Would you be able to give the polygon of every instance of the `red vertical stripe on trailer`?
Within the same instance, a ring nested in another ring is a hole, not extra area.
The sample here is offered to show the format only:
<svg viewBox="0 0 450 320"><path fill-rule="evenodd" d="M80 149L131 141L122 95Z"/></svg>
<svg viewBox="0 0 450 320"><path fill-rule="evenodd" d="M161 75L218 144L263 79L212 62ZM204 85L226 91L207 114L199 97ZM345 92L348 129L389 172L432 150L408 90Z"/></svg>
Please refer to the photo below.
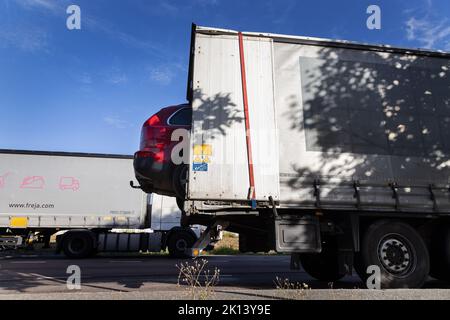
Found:
<svg viewBox="0 0 450 320"><path fill-rule="evenodd" d="M239 41L241 71L242 87L245 121L246 141L248 161L249 180L250 186L250 190L249 195L252 199L256 199L256 193L254 179L254 172L252 154L252 148L250 130L250 125L248 104L247 83L246 79L245 60L243 37L241 32L238 33Z"/></svg>

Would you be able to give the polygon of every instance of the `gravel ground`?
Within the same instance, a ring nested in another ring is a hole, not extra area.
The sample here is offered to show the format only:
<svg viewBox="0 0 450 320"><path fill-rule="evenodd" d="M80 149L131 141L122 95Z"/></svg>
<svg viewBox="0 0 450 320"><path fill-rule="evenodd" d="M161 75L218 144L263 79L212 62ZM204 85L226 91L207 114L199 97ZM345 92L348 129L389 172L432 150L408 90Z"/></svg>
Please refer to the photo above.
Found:
<svg viewBox="0 0 450 320"><path fill-rule="evenodd" d="M341 289L319 289L302 291L288 290L250 290L235 288L222 288L218 287L214 293L206 297L206 299L215 300L314 300L450 300L450 290L442 289L396 290L379 290ZM128 292L81 292L59 293L27 293L5 294L0 295L0 300L165 300L192 299L191 295L184 290L176 290L174 291L148 291L142 292L138 291Z"/></svg>

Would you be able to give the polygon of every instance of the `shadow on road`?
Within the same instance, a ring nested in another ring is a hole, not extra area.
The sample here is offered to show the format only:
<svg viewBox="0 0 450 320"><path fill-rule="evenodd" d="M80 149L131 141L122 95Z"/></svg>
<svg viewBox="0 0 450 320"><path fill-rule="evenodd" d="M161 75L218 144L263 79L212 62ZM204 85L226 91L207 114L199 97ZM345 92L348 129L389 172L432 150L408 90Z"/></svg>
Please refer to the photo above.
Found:
<svg viewBox="0 0 450 320"><path fill-rule="evenodd" d="M83 260L69 260L59 255L45 255L0 257L0 293L23 292L59 292L67 290L66 285L67 278L71 275L66 273L68 265L76 265L80 267L83 290L92 291L108 291L123 292L141 290L179 290L183 288L176 286L178 281L178 270L176 266L185 260L172 259L164 255L109 255ZM204 256L208 261L208 269L213 270L217 267L220 271L219 289L225 292L227 287L253 290L270 289L276 289L275 278L286 279L294 283L307 284L310 289L363 289L364 285L357 276L347 276L341 281L333 283L326 283L315 280L302 271L293 271L289 269L289 256L249 256ZM430 289L445 288L450 288L450 285L434 280L430 280L425 287Z"/></svg>

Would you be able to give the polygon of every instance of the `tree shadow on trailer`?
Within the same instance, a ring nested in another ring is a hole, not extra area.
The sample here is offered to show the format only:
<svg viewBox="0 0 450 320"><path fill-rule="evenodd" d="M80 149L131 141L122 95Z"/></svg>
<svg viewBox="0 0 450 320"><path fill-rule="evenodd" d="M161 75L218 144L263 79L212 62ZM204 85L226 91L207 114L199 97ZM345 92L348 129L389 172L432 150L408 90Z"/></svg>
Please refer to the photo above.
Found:
<svg viewBox="0 0 450 320"><path fill-rule="evenodd" d="M382 52L316 47L313 57L299 57L297 66L284 66L300 68L301 80L297 93L288 94L284 100L285 106L280 118L289 128L280 128L300 139L303 133L307 152L314 155L307 159L308 165L302 165L304 155L288 156L289 162L282 164L281 183L294 192L306 187L313 196L315 182L326 184L331 181L328 192L332 194L334 189L347 186L351 192L354 182L380 185L389 190L389 183L412 187L417 186L425 187L436 184L446 188L450 177L450 94L450 63L448 59ZM422 192L428 195L426 189Z"/></svg>
<svg viewBox="0 0 450 320"><path fill-rule="evenodd" d="M193 114L193 123L197 122L201 122L201 129L203 133L207 134L209 139L216 139L227 134L229 130L235 124L244 122L244 115L243 110L238 110L236 103L233 102L231 93L218 93L209 98L201 89L195 89L193 93L193 99L195 107L195 111Z"/></svg>

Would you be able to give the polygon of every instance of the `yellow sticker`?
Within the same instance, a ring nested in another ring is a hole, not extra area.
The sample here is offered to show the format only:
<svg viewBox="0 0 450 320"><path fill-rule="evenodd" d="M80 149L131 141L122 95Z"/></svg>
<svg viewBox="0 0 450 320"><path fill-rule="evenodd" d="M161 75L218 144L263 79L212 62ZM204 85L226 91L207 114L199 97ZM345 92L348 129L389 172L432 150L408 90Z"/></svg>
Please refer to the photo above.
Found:
<svg viewBox="0 0 450 320"><path fill-rule="evenodd" d="M213 155L212 150L212 145L208 144L204 144L202 145L194 145L194 160L193 162L197 164L202 163L209 163L211 162L210 157Z"/></svg>
<svg viewBox="0 0 450 320"><path fill-rule="evenodd" d="M212 156L212 145L202 145L202 154L206 156Z"/></svg>
<svg viewBox="0 0 450 320"><path fill-rule="evenodd" d="M201 156L212 156L212 145L206 144L202 144L204 145L194 145L194 155Z"/></svg>
<svg viewBox="0 0 450 320"><path fill-rule="evenodd" d="M201 157L199 156L195 156L194 161L192 162L197 163L202 163L203 161Z"/></svg>
<svg viewBox="0 0 450 320"><path fill-rule="evenodd" d="M11 217L10 222L10 227L13 228L27 228L28 224L28 218L26 217Z"/></svg>
<svg viewBox="0 0 450 320"><path fill-rule="evenodd" d="M194 150L194 155L201 156L202 154L202 145L194 145L193 152Z"/></svg>

